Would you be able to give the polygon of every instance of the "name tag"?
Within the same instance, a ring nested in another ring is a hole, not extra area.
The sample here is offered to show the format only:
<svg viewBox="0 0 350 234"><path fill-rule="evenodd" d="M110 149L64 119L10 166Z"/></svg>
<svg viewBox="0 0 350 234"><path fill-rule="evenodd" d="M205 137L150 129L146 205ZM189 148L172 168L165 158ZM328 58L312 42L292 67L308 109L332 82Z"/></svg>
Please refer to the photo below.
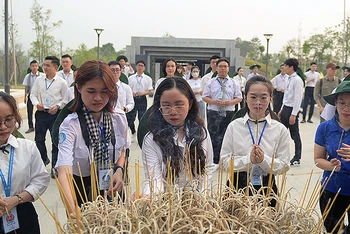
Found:
<svg viewBox="0 0 350 234"><path fill-rule="evenodd" d="M99 171L99 184L100 190L108 190L110 185L111 177L112 174L113 176L113 170L111 169L102 169L100 170Z"/></svg>
<svg viewBox="0 0 350 234"><path fill-rule="evenodd" d="M7 213L9 214L4 214L2 217L3 225L5 234L15 230L19 228L19 224L18 220L17 211L16 207L14 208Z"/></svg>
<svg viewBox="0 0 350 234"><path fill-rule="evenodd" d="M251 181L252 185L260 186L261 185L262 177L262 169L258 166L254 166L251 175Z"/></svg>
<svg viewBox="0 0 350 234"><path fill-rule="evenodd" d="M43 102L44 106L45 107L50 107L50 97L47 93L44 97L44 104Z"/></svg>
<svg viewBox="0 0 350 234"><path fill-rule="evenodd" d="M217 98L220 99L224 98L223 97L223 92L221 90L218 94Z"/></svg>

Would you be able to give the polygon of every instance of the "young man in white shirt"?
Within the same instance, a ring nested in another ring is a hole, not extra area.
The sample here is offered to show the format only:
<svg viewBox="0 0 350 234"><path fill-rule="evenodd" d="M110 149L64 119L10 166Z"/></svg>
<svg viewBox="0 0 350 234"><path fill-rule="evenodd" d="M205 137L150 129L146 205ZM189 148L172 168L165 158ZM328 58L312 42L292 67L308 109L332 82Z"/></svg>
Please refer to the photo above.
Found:
<svg viewBox="0 0 350 234"><path fill-rule="evenodd" d="M67 82L56 74L60 62L58 58L54 56L47 56L44 61L43 69L44 69L46 75L37 78L32 89L30 97L34 106L36 106L37 110L35 114L36 123L35 124L35 142L41 154L42 159L45 165L50 163L47 153L47 149L45 143L47 130L52 131L52 127L58 115L61 108L63 108L66 103L64 101L68 87L67 86ZM52 168L56 165L58 150L55 144L52 142ZM51 177L53 177L54 171L53 168L51 172Z"/></svg>
<svg viewBox="0 0 350 234"><path fill-rule="evenodd" d="M301 154L302 150L302 145L299 130L298 116L299 112L299 108L301 104L304 85L302 78L298 76L296 72L298 68L299 63L296 58L290 58L285 61L284 66L285 71L289 76L287 85L286 90L284 96L282 108L278 115L280 117L281 121L290 131L291 137L294 141L295 145L295 154L290 163L293 167L294 164L295 166L300 165Z"/></svg>
<svg viewBox="0 0 350 234"><path fill-rule="evenodd" d="M274 89L273 95L273 110L277 115L280 110L283 102L284 93L287 85L288 75L285 73L284 68L284 64L282 64L281 66L280 64L280 69L281 73L275 76L271 81L273 85Z"/></svg>
<svg viewBox="0 0 350 234"><path fill-rule="evenodd" d="M216 65L217 62L220 58L221 57L217 55L213 55L210 59L210 63L211 71L203 76L201 79L201 89L204 90L207 82L213 77L213 75L216 71L217 70Z"/></svg>
<svg viewBox="0 0 350 234"><path fill-rule="evenodd" d="M59 76L64 79L67 83L68 87L70 87L74 82L74 72L71 68L72 64L72 59L70 55L66 54L64 55L63 55L61 59L62 67L63 69L57 72L58 76Z"/></svg>
<svg viewBox="0 0 350 234"><path fill-rule="evenodd" d="M229 68L229 61L226 59L218 59L216 66L218 73L217 77L209 80L206 85L202 95L202 100L208 104L208 113L207 117L208 121L208 130L210 134L212 142L214 154L214 163L218 164L220 160L220 153L222 142L226 129L232 118L234 114L235 109L235 105L242 101L242 95L239 84L234 80L228 76Z"/></svg>
<svg viewBox="0 0 350 234"><path fill-rule="evenodd" d="M128 77L136 72L134 71L132 66L128 63L128 60L126 56L122 55L121 55L117 57L116 61L119 63L120 63L122 70L123 73Z"/></svg>
<svg viewBox="0 0 350 234"><path fill-rule="evenodd" d="M108 64L109 68L110 67L115 79L115 82L117 86L118 90L118 98L116 108L120 109L126 113L130 112L134 108L134 104L133 93L130 86L120 81L121 69L121 64L115 61L110 61Z"/></svg>
<svg viewBox="0 0 350 234"><path fill-rule="evenodd" d="M252 65L248 68L252 71L251 72L247 77L247 81L254 76L259 75L258 72L261 67L259 64L254 64Z"/></svg>
<svg viewBox="0 0 350 234"><path fill-rule="evenodd" d="M29 129L24 133L27 133L34 132L33 115L33 107L34 107L30 98L30 96L31 90L37 77L44 75L44 73L39 72L39 66L37 61L35 60L34 60L30 62L30 68L31 72L26 75L23 82L23 85L25 85L25 91L24 102L27 106L27 110L28 122Z"/></svg>
<svg viewBox="0 0 350 234"><path fill-rule="evenodd" d="M138 120L140 121L143 115L147 109L147 95L151 94L153 89L152 82L152 78L144 74L145 69L147 64L142 60L136 62L136 67L137 73L129 77L129 85L132 90L135 104L133 110L127 113L128 124L131 130L132 136L131 142L135 142L135 136L136 130L134 122L138 113Z"/></svg>

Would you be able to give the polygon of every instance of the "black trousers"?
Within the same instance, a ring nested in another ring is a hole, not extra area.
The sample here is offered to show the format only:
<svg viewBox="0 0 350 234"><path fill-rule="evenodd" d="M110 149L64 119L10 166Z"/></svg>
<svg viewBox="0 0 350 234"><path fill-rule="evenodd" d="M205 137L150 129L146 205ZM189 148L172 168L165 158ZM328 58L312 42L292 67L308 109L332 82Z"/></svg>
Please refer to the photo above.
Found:
<svg viewBox="0 0 350 234"><path fill-rule="evenodd" d="M47 130L49 130L51 135L52 133L52 127L59 113L58 111L55 115L48 114L50 113L43 111L36 111L35 116L36 121L35 124L35 141L38 149L39 149L42 159L44 163L48 161L49 159L47 153L47 149L45 143ZM52 146L52 159L51 164L53 169L57 161L58 149L52 141L52 139L51 138Z"/></svg>
<svg viewBox="0 0 350 234"><path fill-rule="evenodd" d="M140 121L144 113L146 112L147 108L147 100L146 96L138 96L134 97L134 99L135 105L133 109L133 110L126 114L129 128L130 128L133 135L136 131L134 122L136 118L137 112L138 114L138 120Z"/></svg>
<svg viewBox="0 0 350 234"><path fill-rule="evenodd" d="M295 144L295 152L294 159L299 160L301 159L302 145L299 130L299 125L298 114L297 114L295 123L294 125L290 125L289 123L289 119L293 108L292 107L284 106L281 113L281 117L280 119L283 124L289 129L291 137L293 140Z"/></svg>
<svg viewBox="0 0 350 234"><path fill-rule="evenodd" d="M247 172L238 172L240 173L235 172L234 175L234 179L233 186L236 187L236 185L238 185L237 188L235 188L237 191L240 189L246 188L247 186ZM264 187L268 187L269 175L265 175L267 176L262 176L262 181L263 185L253 185L253 186L255 190L259 190L262 186ZM278 191L277 186L275 182L275 177L276 176L272 175L271 186L272 184L272 189L275 194L278 194ZM272 199L269 201L269 205L273 207L275 207L277 203L278 202L274 199ZM272 191L268 191L268 189L263 189L264 190L260 192L265 195L269 193L272 195ZM230 186L230 182L228 180L226 184L228 186ZM249 190L249 195L252 196L252 192L253 191Z"/></svg>
<svg viewBox="0 0 350 234"><path fill-rule="evenodd" d="M350 197L348 196L342 195L338 195L329 213L324 222L324 226L326 227L327 232L331 232L345 211L346 209L350 204ZM336 194L325 190L324 191L321 195L320 200L320 209L322 214L324 213L329 199L331 199L331 203L332 202ZM350 223L350 209L347 213L348 219L348 223ZM347 229L344 233L350 233L350 230L348 226ZM339 228L337 228L334 233L338 233Z"/></svg>
<svg viewBox="0 0 350 234"><path fill-rule="evenodd" d="M314 99L314 87L306 87L305 90L303 106L303 120L306 120L306 116L308 105L310 105L309 116L308 114L308 119L311 119L313 115L314 111L315 100Z"/></svg>
<svg viewBox="0 0 350 234"><path fill-rule="evenodd" d="M30 94L28 94L27 98L27 102L26 104L27 108L28 124L29 128L33 128L34 127L33 122L33 106L32 102L30 98Z"/></svg>
<svg viewBox="0 0 350 234"><path fill-rule="evenodd" d="M281 109L284 95L284 93L280 91L278 91L275 89L274 88L273 95L274 95L273 98L273 110L277 115L280 110Z"/></svg>
<svg viewBox="0 0 350 234"><path fill-rule="evenodd" d="M80 177L81 176L73 175L73 179L74 179L77 185L77 187L75 185L74 187L76 195L77 201L79 207L84 203L85 197L85 193L87 194L88 201L92 202L92 194L91 187L92 189L91 182L91 178L90 176L84 177L82 177L83 181L83 184ZM119 194L119 195L123 202L125 198L124 191L120 191ZM101 194L99 195L104 196L104 191L102 190L98 191L100 192L96 191L96 194ZM109 196L107 196L108 200L112 202L112 198ZM80 197L79 192L83 197L83 199ZM84 189L85 187L85 192L84 194ZM97 186L98 185L94 186L97 187ZM83 185L84 182L84 186Z"/></svg>
<svg viewBox="0 0 350 234"><path fill-rule="evenodd" d="M210 110L208 110L207 114L208 125L208 129L211 139L213 148L214 156L214 164L218 164L220 160L220 154L222 143L227 127L231 121L234 114L234 111L226 111L226 117L220 116L218 111Z"/></svg>
<svg viewBox="0 0 350 234"><path fill-rule="evenodd" d="M27 202L17 206L17 212L19 224L20 228L16 230L17 234L40 234L40 227L39 225L38 216L34 207L32 203L31 202ZM1 219L0 230L0 234L4 234L3 225L2 226L2 221ZM16 232L13 231L8 233L13 234Z"/></svg>

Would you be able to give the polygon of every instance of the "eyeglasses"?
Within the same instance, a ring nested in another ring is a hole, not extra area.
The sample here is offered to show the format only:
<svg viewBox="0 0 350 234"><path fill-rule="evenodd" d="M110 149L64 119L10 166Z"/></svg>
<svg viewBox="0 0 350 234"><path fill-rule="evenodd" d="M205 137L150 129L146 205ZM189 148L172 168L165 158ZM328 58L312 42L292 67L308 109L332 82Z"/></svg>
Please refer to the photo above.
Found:
<svg viewBox="0 0 350 234"><path fill-rule="evenodd" d="M14 126L16 122L16 120L13 116L12 118L6 118L5 120L0 122L0 128L2 125L3 124L8 128L10 128Z"/></svg>
<svg viewBox="0 0 350 234"><path fill-rule="evenodd" d="M111 68L111 70L113 73L120 72L122 70L118 69Z"/></svg>
<svg viewBox="0 0 350 234"><path fill-rule="evenodd" d="M259 100L261 104L266 104L270 102L270 97L268 96L263 96L259 98L255 96L247 96L247 101L251 103L255 103L254 104L258 102Z"/></svg>
<svg viewBox="0 0 350 234"><path fill-rule="evenodd" d="M218 66L218 68L223 69L225 69L229 67L230 66L226 66L220 65L222 66Z"/></svg>
<svg viewBox="0 0 350 234"><path fill-rule="evenodd" d="M341 109L345 109L346 106L350 111L350 104L346 104L345 102L341 102L337 101L336 103L337 107L339 107Z"/></svg>
<svg viewBox="0 0 350 234"><path fill-rule="evenodd" d="M172 110L176 111L175 112L175 114L182 114L184 113L186 109L186 105L181 105L172 107L168 106L164 106L159 108L160 112L164 115L170 115Z"/></svg>

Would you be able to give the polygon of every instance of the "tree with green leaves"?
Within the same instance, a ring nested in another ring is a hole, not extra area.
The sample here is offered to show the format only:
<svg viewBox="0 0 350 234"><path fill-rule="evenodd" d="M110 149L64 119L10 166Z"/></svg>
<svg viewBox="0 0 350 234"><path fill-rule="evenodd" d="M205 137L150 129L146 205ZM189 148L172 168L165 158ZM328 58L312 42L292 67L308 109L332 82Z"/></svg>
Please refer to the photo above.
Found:
<svg viewBox="0 0 350 234"><path fill-rule="evenodd" d="M63 21L60 20L56 22L50 22L50 18L52 13L52 9L45 9L35 0L34 1L33 5L30 10L30 18L33 24L33 29L36 34L36 40L31 43L30 56L41 62L42 62L45 56L52 55L58 55L58 43L52 35L49 34L55 29L59 28Z"/></svg>

